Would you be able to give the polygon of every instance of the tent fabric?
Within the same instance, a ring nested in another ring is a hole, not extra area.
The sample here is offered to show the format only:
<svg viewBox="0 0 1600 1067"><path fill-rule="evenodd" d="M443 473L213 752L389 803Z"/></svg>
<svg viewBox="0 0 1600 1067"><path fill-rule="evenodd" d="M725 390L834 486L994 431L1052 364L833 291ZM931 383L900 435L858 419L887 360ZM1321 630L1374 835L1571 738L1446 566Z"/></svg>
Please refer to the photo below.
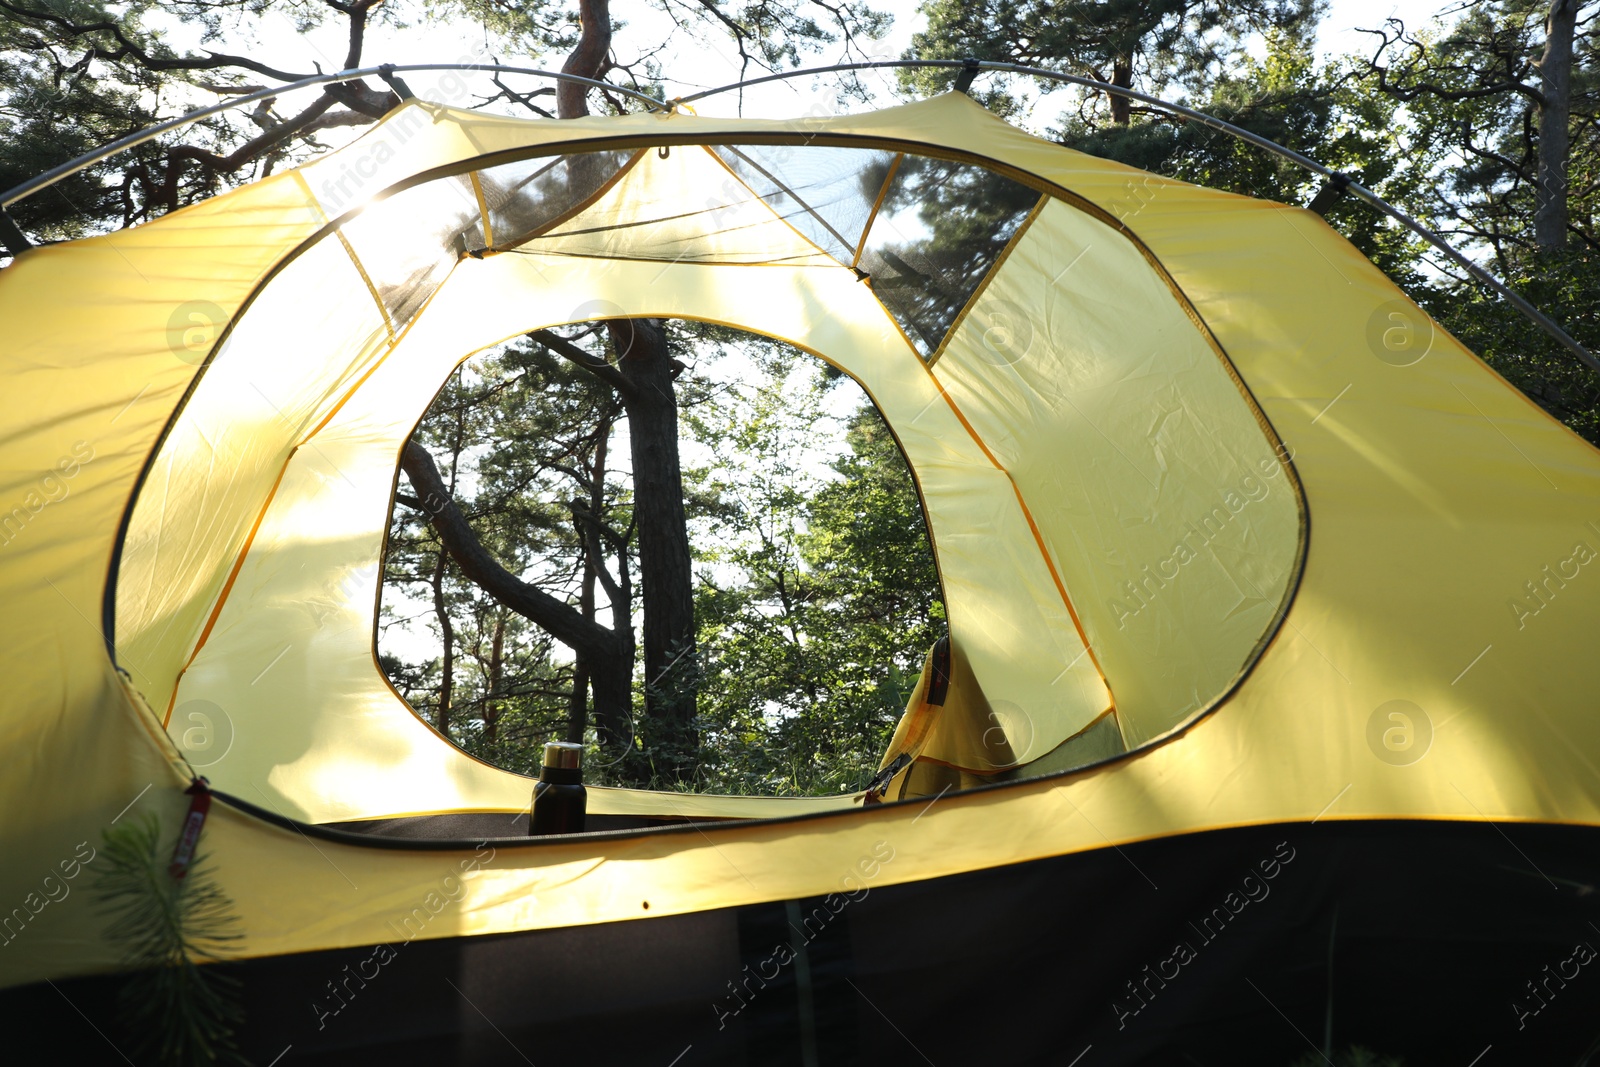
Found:
<svg viewBox="0 0 1600 1067"><path fill-rule="evenodd" d="M463 886L421 936L472 935L603 922L827 894L879 840L896 843L886 885L1218 827L1325 817L1600 823L1600 729L1587 707L1600 667L1582 645L1600 616L1600 587L1584 577L1600 535L1596 452L1532 405L1429 320L1349 244L1308 212L1158 178L1024 135L957 94L866 115L778 122L652 115L530 123L412 102L340 152L134 229L26 252L0 274L6 382L0 512L8 772L0 782L8 943L0 983L113 969L119 961L84 893L39 907L39 879L125 812L159 810L174 824L191 772L262 808L309 823L526 807L529 781L471 760L428 729L385 683L372 649L380 557L399 450L445 374L471 353L538 327L620 315L702 318L786 339L854 375L880 408L913 466L939 564L966 729L939 729L924 752L967 784L1000 737L1024 781L862 811L850 798L785 801L594 790L592 810L710 819L680 831L495 845L492 862L318 840L219 805L203 838L242 917L248 956L377 943L448 874ZM895 159L961 164L1041 195L1018 220L997 206L980 276L937 340L914 339L874 286L911 275L865 258L878 202L834 213L838 242L791 200L740 179L730 145L776 174L814 148L878 154L837 168L877 176ZM1131 751L1068 776L1027 780L1028 768L1060 770Z"/></svg>

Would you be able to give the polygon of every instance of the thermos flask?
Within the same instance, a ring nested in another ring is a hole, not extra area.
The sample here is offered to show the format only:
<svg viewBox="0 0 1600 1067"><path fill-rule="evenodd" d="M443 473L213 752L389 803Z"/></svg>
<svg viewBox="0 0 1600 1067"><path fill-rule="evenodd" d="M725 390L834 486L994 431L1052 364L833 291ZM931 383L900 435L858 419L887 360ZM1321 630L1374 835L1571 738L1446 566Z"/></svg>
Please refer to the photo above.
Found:
<svg viewBox="0 0 1600 1067"><path fill-rule="evenodd" d="M581 745L568 742L547 742L544 747L541 771L534 790L530 823L530 835L540 836L583 832L586 810L586 791L582 783L581 760L583 749Z"/></svg>

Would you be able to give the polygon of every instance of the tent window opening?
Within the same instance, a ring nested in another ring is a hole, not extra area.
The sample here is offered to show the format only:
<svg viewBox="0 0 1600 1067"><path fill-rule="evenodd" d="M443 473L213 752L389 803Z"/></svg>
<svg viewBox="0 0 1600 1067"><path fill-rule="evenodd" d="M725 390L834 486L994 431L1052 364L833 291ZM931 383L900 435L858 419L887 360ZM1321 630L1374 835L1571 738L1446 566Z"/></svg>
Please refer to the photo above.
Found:
<svg viewBox="0 0 1600 1067"><path fill-rule="evenodd" d="M775 796L834 795L861 791L877 772L929 648L944 634L944 606L920 500L900 448L872 402L849 377L786 345L705 323L664 323L664 342L689 368L676 379L683 478L681 530L694 571L681 590L663 589L644 552L675 533L658 527L665 510L638 484L632 462L650 431L640 411L586 357L614 367L616 340L632 336L633 324L587 323L502 345L456 368L408 443L389 527L376 646L387 677L418 715L471 755L517 773L536 773L543 743L563 739L587 744L586 773L591 783ZM680 593L689 600L694 624L664 670L646 661L645 632ZM492 560L489 567L461 563L468 552Z"/></svg>

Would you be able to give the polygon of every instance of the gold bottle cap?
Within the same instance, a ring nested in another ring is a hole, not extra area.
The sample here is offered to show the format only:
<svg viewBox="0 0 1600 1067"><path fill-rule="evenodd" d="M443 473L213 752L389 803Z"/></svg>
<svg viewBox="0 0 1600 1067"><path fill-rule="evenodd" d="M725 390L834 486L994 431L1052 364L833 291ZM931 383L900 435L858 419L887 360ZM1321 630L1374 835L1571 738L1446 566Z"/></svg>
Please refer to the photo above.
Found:
<svg viewBox="0 0 1600 1067"><path fill-rule="evenodd" d="M543 766L555 769L580 769L584 746L575 743L567 742L548 742L544 745L543 756Z"/></svg>

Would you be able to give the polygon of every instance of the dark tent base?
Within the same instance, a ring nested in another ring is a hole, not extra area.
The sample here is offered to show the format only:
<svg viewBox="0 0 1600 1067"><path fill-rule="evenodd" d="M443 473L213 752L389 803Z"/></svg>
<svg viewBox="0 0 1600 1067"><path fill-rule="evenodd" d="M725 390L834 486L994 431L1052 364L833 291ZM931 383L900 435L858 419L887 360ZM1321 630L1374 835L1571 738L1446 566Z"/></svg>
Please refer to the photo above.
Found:
<svg viewBox="0 0 1600 1067"><path fill-rule="evenodd" d="M1329 1034L1335 1053L1359 1045L1413 1067L1587 1064L1600 1045L1600 829L1577 827L1437 822L1354 821L1244 828L1178 837L868 891L858 900L809 900L585 927L267 958L227 966L243 980L247 1019L239 1038L255 1065L621 1064L650 1066L1018 1063L1067 1065L1318 1065ZM119 1063L113 977L48 983L0 993L0 1019L12 1062Z"/></svg>

